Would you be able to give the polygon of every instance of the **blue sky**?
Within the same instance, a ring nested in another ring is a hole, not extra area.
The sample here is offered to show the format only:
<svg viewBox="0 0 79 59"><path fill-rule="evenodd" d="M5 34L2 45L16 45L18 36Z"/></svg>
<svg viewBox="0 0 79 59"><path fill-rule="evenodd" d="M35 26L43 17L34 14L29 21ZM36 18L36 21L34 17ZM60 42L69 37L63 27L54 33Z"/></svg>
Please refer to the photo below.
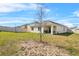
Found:
<svg viewBox="0 0 79 59"><path fill-rule="evenodd" d="M37 21L36 10L37 12L37 7L39 6L43 6L45 8L45 12L46 14L44 20L51 20L58 23L68 26L68 27L79 26L79 4L77 3L43 3L39 4L29 3L9 3L7 4L4 3L0 4L0 26L11 26L12 27L16 25L17 26L18 26L28 23L32 22Z"/></svg>

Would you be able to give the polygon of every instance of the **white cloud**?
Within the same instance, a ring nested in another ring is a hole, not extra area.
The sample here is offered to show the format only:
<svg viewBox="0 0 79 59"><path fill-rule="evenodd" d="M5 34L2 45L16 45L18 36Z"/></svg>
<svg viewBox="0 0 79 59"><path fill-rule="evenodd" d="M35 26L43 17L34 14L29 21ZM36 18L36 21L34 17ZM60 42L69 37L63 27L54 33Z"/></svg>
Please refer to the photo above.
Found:
<svg viewBox="0 0 79 59"><path fill-rule="evenodd" d="M24 5L26 4L22 4L16 3L18 4L14 3L10 3L6 4L2 3L1 5L0 3L0 12L3 12L1 13L6 12L11 12L23 10L31 9L35 9L37 5L35 4L28 4Z"/></svg>
<svg viewBox="0 0 79 59"><path fill-rule="evenodd" d="M0 20L0 26L5 26L14 27L16 23L16 26L18 26L30 23L34 21L35 21L35 19L22 17L1 17Z"/></svg>
<svg viewBox="0 0 79 59"><path fill-rule="evenodd" d="M15 3L1 3L0 6L0 12L3 12L1 13L6 12L11 12L23 10L30 10L28 9L35 10L37 8L37 4L27 4L29 3L25 4Z"/></svg>
<svg viewBox="0 0 79 59"><path fill-rule="evenodd" d="M63 24L69 27L73 27L75 25L69 22L64 22Z"/></svg>
<svg viewBox="0 0 79 59"><path fill-rule="evenodd" d="M50 12L52 10L45 8L45 12Z"/></svg>
<svg viewBox="0 0 79 59"><path fill-rule="evenodd" d="M62 20L58 20L57 22L64 25L68 27L73 27L75 25L72 23L68 21L70 20L64 19Z"/></svg>
<svg viewBox="0 0 79 59"><path fill-rule="evenodd" d="M10 18L6 17L5 18L3 17L1 18L0 19L0 24L11 23L28 23L32 21L34 21L34 20L30 18L18 17L8 17Z"/></svg>
<svg viewBox="0 0 79 59"><path fill-rule="evenodd" d="M79 10L75 11L73 13L74 16L79 17Z"/></svg>
<svg viewBox="0 0 79 59"><path fill-rule="evenodd" d="M27 3L23 4L17 3L0 3L0 13L12 12L24 10L36 10L38 6L43 6L39 4L29 3L31 4ZM50 12L50 10L46 8L47 13L49 10Z"/></svg>
<svg viewBox="0 0 79 59"><path fill-rule="evenodd" d="M1 3L0 6L0 11L1 13L5 12L3 13L7 12L11 12L21 10L25 8L25 6L21 4L16 4L12 3L11 5L11 3L7 4Z"/></svg>

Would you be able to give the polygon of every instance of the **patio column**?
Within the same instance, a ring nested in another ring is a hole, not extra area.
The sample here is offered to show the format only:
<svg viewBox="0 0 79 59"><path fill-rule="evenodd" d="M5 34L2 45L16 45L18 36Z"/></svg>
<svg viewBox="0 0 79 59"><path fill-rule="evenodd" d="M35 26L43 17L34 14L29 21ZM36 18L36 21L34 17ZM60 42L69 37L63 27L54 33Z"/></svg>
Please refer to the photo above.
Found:
<svg viewBox="0 0 79 59"><path fill-rule="evenodd" d="M51 34L53 34L53 26L51 26Z"/></svg>
<svg viewBox="0 0 79 59"><path fill-rule="evenodd" d="M42 33L44 33L44 27L41 28Z"/></svg>

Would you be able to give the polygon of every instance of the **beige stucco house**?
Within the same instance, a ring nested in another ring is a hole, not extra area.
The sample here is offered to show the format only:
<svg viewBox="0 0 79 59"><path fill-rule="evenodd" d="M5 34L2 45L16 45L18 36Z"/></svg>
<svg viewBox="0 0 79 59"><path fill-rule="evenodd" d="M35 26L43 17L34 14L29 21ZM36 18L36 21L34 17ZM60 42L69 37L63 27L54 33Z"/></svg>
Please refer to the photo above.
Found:
<svg viewBox="0 0 79 59"><path fill-rule="evenodd" d="M43 21L41 25L43 26L40 28L40 23L38 22L36 22L29 24L21 26L21 30L25 32L31 32L40 33L40 29L42 32L43 33L55 34L60 33L71 32L71 30L67 27L61 24L50 21Z"/></svg>

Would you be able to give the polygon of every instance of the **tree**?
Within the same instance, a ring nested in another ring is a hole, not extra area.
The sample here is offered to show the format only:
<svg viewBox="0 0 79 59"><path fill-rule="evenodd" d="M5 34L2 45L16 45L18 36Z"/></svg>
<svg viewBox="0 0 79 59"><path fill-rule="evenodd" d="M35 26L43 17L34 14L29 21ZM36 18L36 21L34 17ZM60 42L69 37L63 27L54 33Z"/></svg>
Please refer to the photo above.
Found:
<svg viewBox="0 0 79 59"><path fill-rule="evenodd" d="M37 11L38 9L37 14L37 16L39 21L40 27L39 25L40 29L40 42L42 42L42 38L43 34L42 36L42 30L43 24L42 23L45 15L44 11L44 7L40 6L38 6Z"/></svg>

